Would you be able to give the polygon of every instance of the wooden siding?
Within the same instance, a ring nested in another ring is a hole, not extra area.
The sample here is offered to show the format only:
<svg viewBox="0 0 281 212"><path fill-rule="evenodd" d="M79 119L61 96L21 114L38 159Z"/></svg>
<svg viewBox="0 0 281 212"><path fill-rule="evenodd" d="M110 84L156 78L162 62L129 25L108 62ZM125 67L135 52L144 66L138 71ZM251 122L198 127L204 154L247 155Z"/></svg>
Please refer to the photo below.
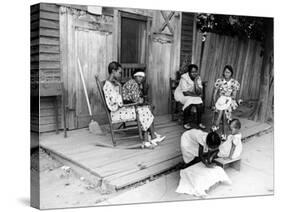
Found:
<svg viewBox="0 0 281 212"><path fill-rule="evenodd" d="M192 60L192 53L193 39L194 21L194 13L182 13L181 35L181 41L180 50L181 48L180 57L180 64L182 64L184 60L188 60L190 64Z"/></svg>
<svg viewBox="0 0 281 212"><path fill-rule="evenodd" d="M152 18L151 34L152 36L149 41L149 53L148 76L149 90L153 105L155 105L155 114L159 115L168 114L170 110L170 98L169 100L170 94L169 81L170 77L174 77L177 70L179 70L180 58L180 49L181 27L181 13L176 12L170 20L170 24L173 29L173 34L169 31L167 25L161 33L157 33L164 22L164 20L160 12L161 11L154 11ZM171 11L164 11L166 13L167 17Z"/></svg>
<svg viewBox="0 0 281 212"><path fill-rule="evenodd" d="M148 21L147 23L149 31L148 46L147 71L150 95L156 108L155 114L167 114L169 111L169 78L179 69L180 53L180 46L181 14L177 13L171 18L170 23L174 30L174 35L167 35L167 26L161 34L158 29L164 24L164 19L159 11L154 11L127 9L114 10L114 16L101 16L92 14L72 8L66 7L61 7L60 14L61 63L63 79L67 93L67 106L71 109L68 114L68 125L69 129L81 128L87 126L90 118L88 114L79 74L77 74L77 57L79 56L85 76L88 91L92 108L94 112L94 119L101 123L106 121L105 112L99 97L94 80L94 75L98 75L102 81L108 77L107 68L108 63L113 60L117 60L119 28L118 26L119 22L118 17L120 17L119 12L124 11L141 15L146 16ZM92 26L93 21L97 24ZM170 11L166 11L167 15Z"/></svg>
<svg viewBox="0 0 281 212"><path fill-rule="evenodd" d="M157 115L169 113L169 78L174 76L175 72L179 69L180 60L181 28L181 13L176 12L170 20L170 23L173 29L173 35L169 34L168 27L165 27L162 32L159 32L160 27L165 23L160 11L132 9L113 9L110 15L105 14L102 16L89 13L85 10L74 8L68 5L60 5L62 6L40 4L40 14L35 14L31 19L39 25L40 32L34 32L32 36L34 37L31 48L33 53L40 52L40 56L33 57L31 67L35 70L40 70L40 79L45 81L49 80L53 81L60 80L64 82L66 93L66 103L68 109L67 128L72 129L86 127L90 119L85 102L79 74L77 72L77 57L79 56L82 65L86 80L87 87L94 114L94 119L101 123L106 122L104 109L101 104L93 76L97 74L103 81L107 76L107 66L110 61L117 60L118 53L118 23L119 11L124 11L141 15L146 16L148 20L149 33L148 44L147 71L150 95L155 106ZM55 129L55 120L53 106L51 98L41 98L40 107L40 131L49 131ZM168 15L171 11L163 11ZM40 18L39 22L36 18ZM40 61L39 65L36 61Z"/></svg>
<svg viewBox="0 0 281 212"><path fill-rule="evenodd" d="M85 127L89 125L90 118L83 90L81 79L78 70L78 58L80 60L89 96L94 118L96 120L101 124L106 122L106 117L105 110L103 107L98 92L94 76L97 75L103 80L107 78L107 65L113 60L112 25L113 17L103 17L86 13L82 11L67 7L61 7L60 12L60 26L61 48L61 63L63 79L67 96L66 101L69 109L67 118L68 128L73 129ZM94 21L96 25L91 24Z"/></svg>
<svg viewBox="0 0 281 212"><path fill-rule="evenodd" d="M60 48L59 25L59 7L54 4L41 3L31 7L31 71L32 75L39 75L39 83L46 82L57 82L61 81L60 60ZM48 97L40 97L40 114L36 113L33 118L32 116L31 124L33 127L33 131L39 131L41 132L55 130L55 117L54 106L52 98ZM59 110L59 127L62 128L61 110ZM61 107L61 102L59 102L59 107Z"/></svg>
<svg viewBox="0 0 281 212"><path fill-rule="evenodd" d="M39 44L34 44L35 40L38 40L39 36L37 32L38 32L39 28L39 4L35 5L30 6L30 15L33 16L30 23L31 32L30 33L30 41L32 45L31 45L30 49L31 55L30 54L31 60L31 67L37 67L30 70L31 93L30 121L31 131L37 131L39 127L39 96L37 95L39 92L39 88L38 84L39 80L39 61L35 58L39 58L39 51L36 51L36 49L39 49Z"/></svg>
<svg viewBox="0 0 281 212"><path fill-rule="evenodd" d="M208 81L206 92L206 104L208 107L211 103L211 98L214 86L214 83L216 79L222 76L223 69L226 64L228 64L232 66L234 70L234 78L240 82L241 86L239 97L245 100L255 100L259 98L260 76L263 57L261 54L262 50L261 43L253 40L242 40L235 37L226 36L210 33L208 33L206 39L202 60L202 64L200 68L200 75L204 81ZM192 53L196 64L200 65L200 60L202 40L202 34L198 31L196 35L195 51Z"/></svg>

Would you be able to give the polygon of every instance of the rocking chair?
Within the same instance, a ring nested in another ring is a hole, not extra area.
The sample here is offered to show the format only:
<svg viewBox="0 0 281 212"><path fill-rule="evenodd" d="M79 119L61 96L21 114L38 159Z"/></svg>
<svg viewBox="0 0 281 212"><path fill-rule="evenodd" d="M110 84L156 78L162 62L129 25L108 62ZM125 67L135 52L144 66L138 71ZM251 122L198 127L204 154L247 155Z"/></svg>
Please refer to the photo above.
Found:
<svg viewBox="0 0 281 212"><path fill-rule="evenodd" d="M99 76L95 76L96 81L98 89L102 102L103 105L105 109L107 118L108 120L111 134L113 146L115 147L116 145L116 141L118 140L122 140L130 138L134 138L138 137L142 140L143 140L142 129L141 131L140 122L137 114L136 119L136 120L132 121L134 122L136 122L136 124L128 126L126 126L126 124L127 122L119 122L121 123L112 122L110 111L107 106L103 90L103 88L105 81L103 81L101 82L98 77ZM120 132L122 132L130 130L133 130L136 129L138 130L138 135L130 136L124 136L117 138L115 137L115 133ZM122 106L125 107L130 107L134 106L136 109L137 103L132 103L134 104L126 104ZM113 124L120 124L120 126L116 129L114 128ZM128 122L133 123L130 121Z"/></svg>

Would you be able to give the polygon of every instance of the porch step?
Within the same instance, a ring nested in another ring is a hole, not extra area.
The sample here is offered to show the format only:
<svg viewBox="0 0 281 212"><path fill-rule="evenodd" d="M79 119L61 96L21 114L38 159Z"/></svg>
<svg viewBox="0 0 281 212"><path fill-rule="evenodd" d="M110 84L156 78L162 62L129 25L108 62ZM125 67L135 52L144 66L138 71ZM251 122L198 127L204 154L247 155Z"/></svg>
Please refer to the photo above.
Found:
<svg viewBox="0 0 281 212"><path fill-rule="evenodd" d="M42 139L40 146L48 152L53 157L64 164L72 168L76 173L95 185L100 186L107 191L111 192L117 190L136 184L173 168L183 161L180 150L180 137L183 131L182 126L170 121L170 117L159 119L156 127L156 131L163 135L167 136L164 142L154 150L127 150L111 148L102 148L95 145L95 141L100 141L96 143L106 143L110 144L111 140L110 136L106 136L100 137L90 134L86 131L80 131L65 139L58 136L53 136ZM271 129L270 125L263 123L259 123L244 119L240 119L242 126L243 143L250 137L266 132ZM136 141L130 142L128 140L128 144L140 143ZM127 146L125 141L118 145Z"/></svg>
<svg viewBox="0 0 281 212"><path fill-rule="evenodd" d="M173 168L174 167L183 162L181 154L180 156L176 156L176 157L166 161L159 163L147 168L138 171L121 177L117 177L112 179L108 178L104 178L102 181L102 187L107 189L108 190L112 191L121 189L134 184L150 178L162 173Z"/></svg>
<svg viewBox="0 0 281 212"><path fill-rule="evenodd" d="M51 149L41 146L48 154L56 160L67 166L69 166L74 172L77 176L82 177L82 176L89 182L93 185L96 186L101 186L102 182L102 178L96 173L95 173L87 168L82 166L82 165L62 155Z"/></svg>

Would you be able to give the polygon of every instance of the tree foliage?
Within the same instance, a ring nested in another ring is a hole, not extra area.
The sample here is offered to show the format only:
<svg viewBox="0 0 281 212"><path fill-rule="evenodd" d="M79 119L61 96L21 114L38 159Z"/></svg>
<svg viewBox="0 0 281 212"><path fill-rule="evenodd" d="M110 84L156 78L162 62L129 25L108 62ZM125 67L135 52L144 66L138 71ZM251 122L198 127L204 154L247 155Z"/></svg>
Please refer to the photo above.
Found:
<svg viewBox="0 0 281 212"><path fill-rule="evenodd" d="M260 17L240 16L228 15L208 14L202 13L197 15L197 27L202 33L211 32L223 35L233 36L237 36L243 39L254 39L260 41L264 41L265 37L265 18Z"/></svg>

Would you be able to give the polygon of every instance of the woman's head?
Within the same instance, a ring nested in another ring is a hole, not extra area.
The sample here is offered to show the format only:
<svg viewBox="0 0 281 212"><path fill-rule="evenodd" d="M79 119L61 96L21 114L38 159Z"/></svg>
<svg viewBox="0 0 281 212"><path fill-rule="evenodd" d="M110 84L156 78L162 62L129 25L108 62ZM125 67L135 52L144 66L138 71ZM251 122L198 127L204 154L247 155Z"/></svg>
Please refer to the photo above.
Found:
<svg viewBox="0 0 281 212"><path fill-rule="evenodd" d="M188 72L190 77L192 80L196 78L198 74L198 66L194 64L190 64L187 68L187 72Z"/></svg>
<svg viewBox="0 0 281 212"><path fill-rule="evenodd" d="M133 76L137 83L139 83L139 84L143 82L145 77L145 73L143 69L135 69L134 74L133 72Z"/></svg>
<svg viewBox="0 0 281 212"><path fill-rule="evenodd" d="M233 70L232 66L228 65L226 65L223 70L223 77L226 79L230 79L233 75Z"/></svg>
<svg viewBox="0 0 281 212"><path fill-rule="evenodd" d="M108 67L108 71L109 75L112 75L115 80L119 80L121 77L122 68L121 64L115 61L114 61L110 63L109 63Z"/></svg>
<svg viewBox="0 0 281 212"><path fill-rule="evenodd" d="M206 142L206 143L208 147L210 150L214 150L218 149L221 143L221 139L219 135L217 135L219 134L215 132L211 132L207 135Z"/></svg>

